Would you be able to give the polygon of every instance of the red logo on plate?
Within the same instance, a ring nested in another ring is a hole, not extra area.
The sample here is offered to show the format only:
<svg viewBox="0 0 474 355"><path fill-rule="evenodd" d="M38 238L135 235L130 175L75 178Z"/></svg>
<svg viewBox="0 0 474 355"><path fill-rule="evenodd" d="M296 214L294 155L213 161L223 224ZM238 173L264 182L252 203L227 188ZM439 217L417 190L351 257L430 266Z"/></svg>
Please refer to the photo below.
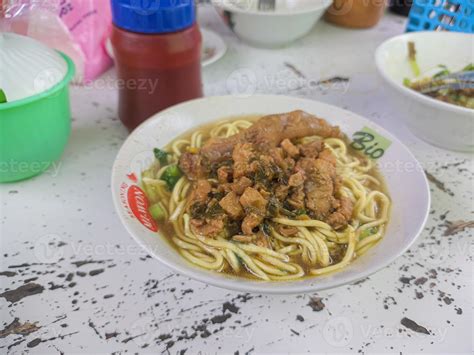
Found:
<svg viewBox="0 0 474 355"><path fill-rule="evenodd" d="M156 232L158 229L156 222L154 221L149 212L149 203L147 198L145 194L141 188L135 185L129 187L127 194L127 198L129 206L131 210L134 215L140 222L143 225L151 231Z"/></svg>
<svg viewBox="0 0 474 355"><path fill-rule="evenodd" d="M136 183L137 183L138 180L135 174L133 173L129 173L131 174L127 174L127 177L132 181Z"/></svg>

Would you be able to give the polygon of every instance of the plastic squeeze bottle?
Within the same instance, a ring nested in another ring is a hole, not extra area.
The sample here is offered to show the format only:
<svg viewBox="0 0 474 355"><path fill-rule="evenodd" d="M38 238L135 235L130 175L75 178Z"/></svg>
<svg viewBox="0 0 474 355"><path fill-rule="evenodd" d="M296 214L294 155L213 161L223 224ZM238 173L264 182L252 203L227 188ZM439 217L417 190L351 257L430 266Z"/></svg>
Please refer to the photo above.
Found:
<svg viewBox="0 0 474 355"><path fill-rule="evenodd" d="M113 25L111 38L117 69L117 85L119 92L119 116L124 125L131 131L152 115L175 104L202 96L201 67L201 47L202 41L200 31L196 21L194 0L111 0L112 5Z"/></svg>

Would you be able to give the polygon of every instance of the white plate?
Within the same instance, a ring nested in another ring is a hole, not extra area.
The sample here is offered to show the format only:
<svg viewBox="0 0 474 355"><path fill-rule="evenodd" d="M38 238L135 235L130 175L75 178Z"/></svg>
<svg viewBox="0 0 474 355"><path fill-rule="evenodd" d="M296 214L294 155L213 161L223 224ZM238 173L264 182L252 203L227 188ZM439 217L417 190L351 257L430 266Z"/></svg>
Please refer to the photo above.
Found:
<svg viewBox="0 0 474 355"><path fill-rule="evenodd" d="M389 89L389 95L398 111L399 115L413 132L421 138L435 145L450 149L464 151L474 151L474 142L473 138L474 126L474 110L439 101L410 89L403 85L404 78L415 79L408 61L408 42L414 42L417 54L417 60L422 74L431 71L441 64L447 66L450 71L457 71L474 62L474 35L466 33L444 32L414 32L400 35L386 41L378 47L375 56L377 69Z"/></svg>
<svg viewBox="0 0 474 355"><path fill-rule="evenodd" d="M205 98L187 102L173 107L154 116L137 128L128 138L117 155L113 168L111 189L116 210L124 226L137 242L154 257L176 271L197 280L220 287L247 292L282 294L310 292L326 289L353 282L366 277L389 264L408 249L422 230L428 215L430 203L429 187L422 168L410 151L396 138L379 126L355 114L333 106L314 101L282 96L255 95L248 97L225 96ZM236 115L265 114L291 111L297 109L301 109L324 118L332 124L340 126L343 132L351 136L364 127L369 127L391 141L391 145L379 160L380 169L385 178L392 201L391 217L384 239L361 257L355 260L346 268L340 272L319 277L290 282L274 282L256 281L231 277L201 269L190 264L171 247L167 240L156 232L143 213L137 213L138 219L133 212L130 201L135 201L143 207L143 196L137 186L136 177L153 162L153 148L164 146L177 136L199 125Z"/></svg>
<svg viewBox="0 0 474 355"><path fill-rule="evenodd" d="M202 40L202 46L201 63L203 67L205 67L217 61L223 57L227 51L227 47L225 43L221 37L213 31L201 28ZM110 38L108 38L105 44L106 51L109 56L114 60L114 54Z"/></svg>

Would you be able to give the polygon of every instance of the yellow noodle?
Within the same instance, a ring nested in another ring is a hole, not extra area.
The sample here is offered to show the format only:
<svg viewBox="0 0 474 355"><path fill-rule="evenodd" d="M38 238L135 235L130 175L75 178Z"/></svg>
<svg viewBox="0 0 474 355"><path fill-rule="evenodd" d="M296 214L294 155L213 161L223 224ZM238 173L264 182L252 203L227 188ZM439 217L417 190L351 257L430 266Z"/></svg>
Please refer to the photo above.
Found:
<svg viewBox="0 0 474 355"><path fill-rule="evenodd" d="M296 268L291 264L283 262L279 260L278 259L266 254L262 254L264 255L260 255L260 259L264 260L265 261L278 268L288 272L297 272Z"/></svg>
<svg viewBox="0 0 474 355"><path fill-rule="evenodd" d="M193 184L184 176L179 179L172 191L168 190L166 182L160 179L168 166L161 166L156 160L142 176L142 184L151 204L157 203L163 208L167 220L171 222L175 235L170 238L184 258L197 266L218 272L231 271L237 274L250 273L263 280L288 281L299 279L305 276L305 271L295 260L301 259L305 264L314 266L308 272L312 275L320 275L338 270L347 266L356 255L360 256L375 245L382 237L389 217L390 201L385 194L371 187L381 187L381 182L369 172L374 168L374 162L350 154L347 144L342 139L313 136L298 140L304 143L323 139L326 147L336 156L336 170L342 177L342 185L339 194L350 199L354 205L352 222L344 231L336 231L327 223L317 220L293 220L286 218L274 218L270 223L271 236L269 248L251 244L233 242L223 235L216 238L210 238L193 233L190 228L190 218L186 212L187 200ZM218 124L207 133L202 130L195 131L186 139L179 139L172 142L167 149L171 153L168 158L169 164L177 164L180 157L183 152L199 149L211 137L229 137L251 126L252 121L239 119ZM286 237L278 233L274 227L279 224L298 228L298 235ZM341 246L347 246L345 255L339 263L333 264L331 255L339 252ZM362 232L375 227L375 233L358 240ZM219 184L216 179L207 179L212 184Z"/></svg>
<svg viewBox="0 0 474 355"><path fill-rule="evenodd" d="M207 269L215 270L221 268L223 260L217 259L213 262L209 262L205 261L202 257L197 257L192 254L186 250L182 249L181 248L180 252L184 257L193 263Z"/></svg>
<svg viewBox="0 0 474 355"><path fill-rule="evenodd" d="M371 244L379 240L382 236L380 232L379 232L375 234L367 237L365 238L361 241L357 243L356 248L357 251L365 246L369 244Z"/></svg>
<svg viewBox="0 0 474 355"><path fill-rule="evenodd" d="M317 258L317 252L314 248L312 244L308 241L302 238L291 237L293 238L284 237L278 233L273 229L272 230L272 236L279 240L280 240L287 243L292 243L299 244L309 252L309 256L310 260L316 262Z"/></svg>
<svg viewBox="0 0 474 355"><path fill-rule="evenodd" d="M261 261L257 259L254 260L254 261L258 267L259 267L271 277L271 275L278 275L283 276L287 275L287 272L281 270L273 266L270 266Z"/></svg>
<svg viewBox="0 0 474 355"><path fill-rule="evenodd" d="M174 155L178 157L181 156L181 152L180 147L183 146L189 146L190 144L191 143L187 140L181 139L173 142L173 143L171 146L172 152L173 150Z"/></svg>
<svg viewBox="0 0 474 355"><path fill-rule="evenodd" d="M179 248L184 249L199 251L203 249L198 246L190 243L189 243L180 239L181 238L173 237L172 240Z"/></svg>
<svg viewBox="0 0 474 355"><path fill-rule="evenodd" d="M352 232L349 238L349 241L345 256L344 257L341 262L338 263L334 265L318 269L312 269L311 268L310 273L314 275L320 275L335 271L340 269L348 265L352 259L354 255L355 245L355 236Z"/></svg>
<svg viewBox="0 0 474 355"><path fill-rule="evenodd" d="M237 257L234 252L228 249L226 250L225 251L224 256L225 256L233 270L233 271L237 273L240 272L240 262L239 262Z"/></svg>
<svg viewBox="0 0 474 355"><path fill-rule="evenodd" d="M278 252L279 253L284 254L288 254L297 250L297 246L295 245L289 245L287 246L277 250Z"/></svg>
<svg viewBox="0 0 474 355"><path fill-rule="evenodd" d="M318 227L324 229L329 229L327 230L333 229L329 225L321 221L317 220L293 220L282 218L273 218L274 222L290 226L301 227L299 226L306 227Z"/></svg>
<svg viewBox="0 0 474 355"><path fill-rule="evenodd" d="M241 243L237 244L239 248L247 252L253 253L264 254L271 256L284 261L289 261L289 259L287 255L279 253L267 248L261 247L251 244L239 244Z"/></svg>
<svg viewBox="0 0 474 355"><path fill-rule="evenodd" d="M270 279L274 281L288 281L292 280L301 279L305 274L303 269L300 265L296 264L294 264L292 265L296 268L297 272L293 274L285 276L270 276Z"/></svg>
<svg viewBox="0 0 474 355"><path fill-rule="evenodd" d="M174 221L178 219L180 214L184 211L184 209L186 201L182 200L184 201L179 202L178 206L176 208L172 214L169 218L170 221Z"/></svg>

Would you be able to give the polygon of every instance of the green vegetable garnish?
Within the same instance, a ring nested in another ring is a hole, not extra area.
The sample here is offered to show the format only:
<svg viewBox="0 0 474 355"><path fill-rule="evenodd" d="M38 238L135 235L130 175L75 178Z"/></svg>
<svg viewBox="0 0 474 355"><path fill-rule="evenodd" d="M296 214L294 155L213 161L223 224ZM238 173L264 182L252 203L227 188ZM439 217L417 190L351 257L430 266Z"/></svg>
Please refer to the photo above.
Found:
<svg viewBox="0 0 474 355"><path fill-rule="evenodd" d="M165 212L159 203L152 205L149 209L149 211L153 219L159 221L163 220L166 218L166 214Z"/></svg>
<svg viewBox="0 0 474 355"><path fill-rule="evenodd" d="M263 233L267 236L270 236L271 234L271 228L268 223L264 222L263 224L262 222L262 229Z"/></svg>
<svg viewBox="0 0 474 355"><path fill-rule="evenodd" d="M360 239L363 239L372 235L378 232L378 228L377 227L374 227L367 229L361 232L360 237Z"/></svg>
<svg viewBox="0 0 474 355"><path fill-rule="evenodd" d="M0 104L3 103L7 103L7 100L5 92L1 89L0 90Z"/></svg>
<svg viewBox="0 0 474 355"><path fill-rule="evenodd" d="M304 215L308 214L307 213L305 209L297 209L295 212L295 214L299 216Z"/></svg>
<svg viewBox="0 0 474 355"><path fill-rule="evenodd" d="M293 212L288 209L287 209L283 207L282 206L279 210L281 213L282 214L286 216L291 218L295 218L297 217L296 213Z"/></svg>
<svg viewBox="0 0 474 355"><path fill-rule="evenodd" d="M164 166L168 164L168 153L158 148L155 148L154 150L154 154L156 158L160 163L161 166Z"/></svg>
<svg viewBox="0 0 474 355"><path fill-rule="evenodd" d="M416 59L416 54L415 43L413 42L408 42L408 59L413 73L415 77L421 76L420 75L421 72Z"/></svg>
<svg viewBox="0 0 474 355"><path fill-rule="evenodd" d="M433 78L438 78L445 75L449 75L450 73L450 72L446 66L444 65L439 65L437 66L444 70L442 70L434 75Z"/></svg>
<svg viewBox="0 0 474 355"><path fill-rule="evenodd" d="M411 82L410 79L406 78L404 78L403 83L403 85L409 87L411 86Z"/></svg>
<svg viewBox="0 0 474 355"><path fill-rule="evenodd" d="M470 63L472 64L468 64L465 68L464 67L462 71L474 71L474 63Z"/></svg>
<svg viewBox="0 0 474 355"><path fill-rule="evenodd" d="M177 165L169 165L165 170L161 177L161 180L165 181L167 185L168 191L172 191L174 187L182 175L182 173L180 169Z"/></svg>
<svg viewBox="0 0 474 355"><path fill-rule="evenodd" d="M220 205L218 204L220 203L215 203L207 208L204 214L205 217L208 218L212 219L218 216L224 212L224 211Z"/></svg>

